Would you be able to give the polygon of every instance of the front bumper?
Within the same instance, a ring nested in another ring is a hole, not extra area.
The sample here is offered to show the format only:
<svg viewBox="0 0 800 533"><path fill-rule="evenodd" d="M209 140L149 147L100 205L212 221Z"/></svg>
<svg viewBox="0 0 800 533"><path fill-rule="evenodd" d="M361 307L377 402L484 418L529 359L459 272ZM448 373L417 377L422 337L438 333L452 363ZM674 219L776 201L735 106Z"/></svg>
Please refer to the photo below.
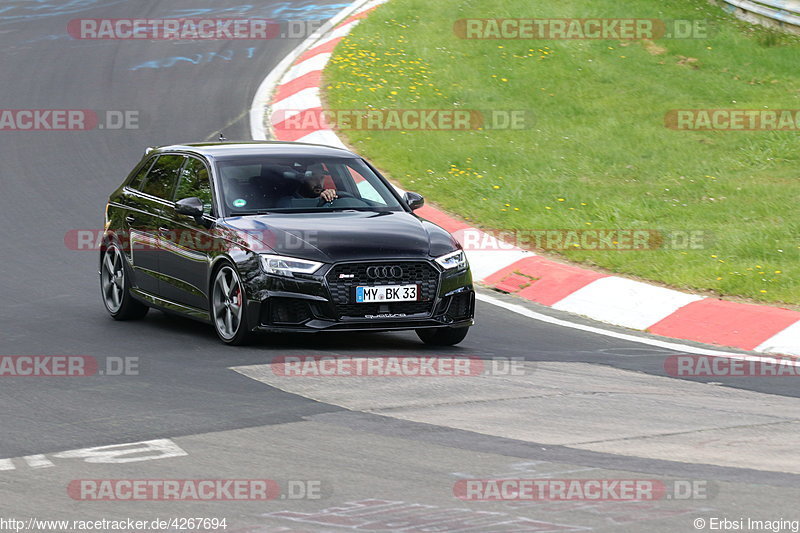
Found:
<svg viewBox="0 0 800 533"><path fill-rule="evenodd" d="M456 272L443 270L431 261L385 260L340 263L323 267L322 271L314 275L296 275L293 279L261 273L245 280L248 302L248 325L251 330L305 332L328 331L380 331L469 326L473 324L475 300L471 274L469 268ZM363 284L376 285L393 283L416 283L420 288L420 301L374 304L359 304L354 301L355 286ZM392 281L378 280L371 283L357 277L364 267L388 263L400 264L408 274L405 279ZM337 280L340 272L354 272L355 279Z"/></svg>

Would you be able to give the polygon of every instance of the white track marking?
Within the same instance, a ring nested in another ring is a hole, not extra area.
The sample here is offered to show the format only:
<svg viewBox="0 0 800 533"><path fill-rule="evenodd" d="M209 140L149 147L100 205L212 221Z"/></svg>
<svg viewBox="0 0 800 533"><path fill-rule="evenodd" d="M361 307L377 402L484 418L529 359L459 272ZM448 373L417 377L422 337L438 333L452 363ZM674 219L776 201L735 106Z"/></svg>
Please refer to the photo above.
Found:
<svg viewBox="0 0 800 533"><path fill-rule="evenodd" d="M783 330L756 347L755 351L769 352L800 356L800 320L794 324Z"/></svg>
<svg viewBox="0 0 800 533"><path fill-rule="evenodd" d="M300 91L289 96L275 103L271 106L271 119L277 124L305 110L321 106L321 101L319 98L319 88L311 87ZM279 117L273 116L280 111Z"/></svg>
<svg viewBox="0 0 800 533"><path fill-rule="evenodd" d="M526 257L533 257L535 254L522 250L468 250L466 253L474 280L482 280L489 276Z"/></svg>
<svg viewBox="0 0 800 533"><path fill-rule="evenodd" d="M45 455L32 455L23 457L23 458L29 467L37 469L42 468L47 468L55 466L53 462L48 459Z"/></svg>
<svg viewBox="0 0 800 533"><path fill-rule="evenodd" d="M327 129L325 130L317 130L296 140L299 142L319 144L347 149L345 145L333 131Z"/></svg>
<svg viewBox="0 0 800 533"><path fill-rule="evenodd" d="M352 14L370 3L362 1L357 1L343 9L293 50L267 75L259 86L252 102L249 115L250 119L251 137L255 140L267 140L267 134L264 123L264 117L265 109L269 106L271 97L276 85L298 57L310 48L333 28Z"/></svg>
<svg viewBox="0 0 800 533"><path fill-rule="evenodd" d="M58 458L71 458L82 459L89 463L109 463L118 464L184 456L189 455L170 439L158 439L154 440L115 445L87 448L62 452L52 455Z"/></svg>
<svg viewBox="0 0 800 533"><path fill-rule="evenodd" d="M482 292L476 292L476 299L505 309L529 318L551 324L632 342L650 345L685 353L701 355L720 356L738 359L771 362L776 358L747 355L708 349L686 345L644 337L636 336L563 320L530 310L520 305L506 302ZM793 361L791 366L800 366L800 361Z"/></svg>
<svg viewBox="0 0 800 533"><path fill-rule="evenodd" d="M321 41L314 46L317 46L323 44L329 40L345 36L350 33L355 26L360 22L360 20L356 20L346 24L334 29L328 37L323 41Z"/></svg>
<svg viewBox="0 0 800 533"><path fill-rule="evenodd" d="M619 277L608 277L598 279L572 293L553 305L554 309L575 313L605 322L634 329L643 330L671 315L687 304L703 299L702 297L688 294Z"/></svg>
<svg viewBox="0 0 800 533"><path fill-rule="evenodd" d="M81 459L87 463L121 464L128 463L186 456L189 454L169 439L157 439L146 441L78 449L50 454L52 458L65 459ZM17 470L13 460L23 460L29 467L34 469L47 468L56 466L46 455L38 454L15 458L6 458L0 459L0 471Z"/></svg>
<svg viewBox="0 0 800 533"><path fill-rule="evenodd" d="M281 80L281 84L285 84L310 72L324 69L328 62L332 54L330 53L321 53L291 67Z"/></svg>

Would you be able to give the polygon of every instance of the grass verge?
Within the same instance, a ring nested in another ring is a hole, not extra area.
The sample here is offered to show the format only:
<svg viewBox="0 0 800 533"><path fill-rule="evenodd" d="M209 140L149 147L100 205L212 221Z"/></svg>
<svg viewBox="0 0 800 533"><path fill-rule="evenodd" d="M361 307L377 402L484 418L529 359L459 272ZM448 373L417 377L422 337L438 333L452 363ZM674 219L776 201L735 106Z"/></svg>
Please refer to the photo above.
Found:
<svg viewBox="0 0 800 533"><path fill-rule="evenodd" d="M330 109L424 109L527 110L535 119L523 129L451 131L349 130L338 132L357 150L401 184L483 228L526 231L537 229L655 229L667 232L700 231L705 235L701 248L628 251L563 250L557 254L572 261L686 289L792 306L800 305L800 131L677 131L664 126L668 110L705 108L800 109L800 39L737 22L717 7L693 0L574 0L570 2L391 0L360 24L337 48L325 72L325 97ZM590 18L702 19L710 28L706 38L642 40L463 40L454 33L454 21L464 18Z"/></svg>

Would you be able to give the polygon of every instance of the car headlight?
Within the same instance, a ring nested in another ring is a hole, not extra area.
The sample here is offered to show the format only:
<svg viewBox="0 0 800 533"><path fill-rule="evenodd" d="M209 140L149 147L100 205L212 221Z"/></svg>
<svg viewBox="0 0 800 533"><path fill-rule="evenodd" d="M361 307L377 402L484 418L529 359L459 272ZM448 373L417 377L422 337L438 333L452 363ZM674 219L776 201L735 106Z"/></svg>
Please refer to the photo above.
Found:
<svg viewBox="0 0 800 533"><path fill-rule="evenodd" d="M296 258L276 255L264 254L260 254L261 264L265 272L276 275L291 277L296 273L307 274L312 274L318 270L323 264L323 263Z"/></svg>
<svg viewBox="0 0 800 533"><path fill-rule="evenodd" d="M465 253L462 249L439 257L434 260L446 270L457 269L465 269L468 265L467 258Z"/></svg>

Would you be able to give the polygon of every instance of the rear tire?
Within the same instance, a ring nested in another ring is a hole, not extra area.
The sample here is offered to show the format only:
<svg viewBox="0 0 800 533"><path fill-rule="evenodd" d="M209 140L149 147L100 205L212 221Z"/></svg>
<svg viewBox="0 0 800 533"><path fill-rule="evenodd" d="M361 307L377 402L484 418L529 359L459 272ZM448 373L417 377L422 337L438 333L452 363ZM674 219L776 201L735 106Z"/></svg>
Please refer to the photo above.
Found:
<svg viewBox="0 0 800 533"><path fill-rule="evenodd" d="M119 246L111 242L103 253L100 268L101 295L105 306L112 318L120 321L142 319L148 312L150 307L134 299L130 293L130 282L125 266L126 260Z"/></svg>
<svg viewBox="0 0 800 533"><path fill-rule="evenodd" d="M440 346L450 346L455 345L464 340L471 326L455 328L420 329L416 330L418 337L426 344Z"/></svg>

